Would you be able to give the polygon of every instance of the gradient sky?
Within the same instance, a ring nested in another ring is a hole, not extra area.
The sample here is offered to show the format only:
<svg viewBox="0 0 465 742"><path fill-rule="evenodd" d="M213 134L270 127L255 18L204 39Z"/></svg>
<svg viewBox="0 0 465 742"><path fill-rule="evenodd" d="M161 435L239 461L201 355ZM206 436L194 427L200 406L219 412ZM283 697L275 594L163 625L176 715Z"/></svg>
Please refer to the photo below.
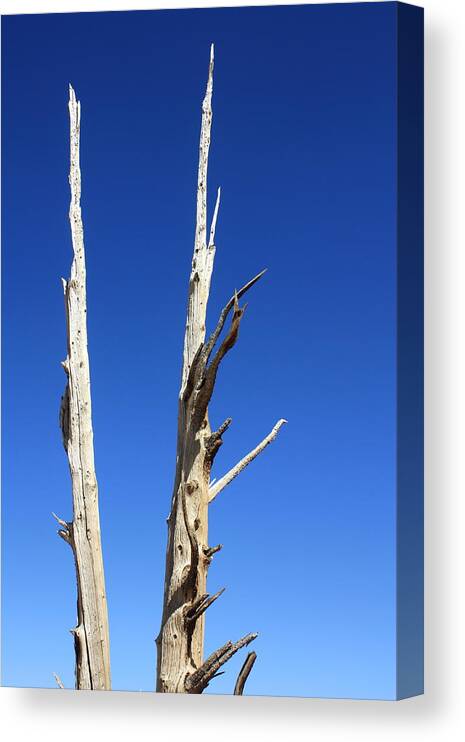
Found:
<svg viewBox="0 0 465 742"><path fill-rule="evenodd" d="M3 685L54 687L53 671L74 687L74 650L69 632L76 618L74 569L70 550L57 536L52 511L71 519L70 477L58 425L58 408L66 380L60 364L66 353L65 320L60 276L68 276L72 256L68 220L68 82L72 82L82 105L81 156L88 279L88 316L96 459L110 620L113 688L146 691L154 688L155 644L161 613L166 527L174 471L177 405L188 280L193 244L200 108L205 87L210 43L216 44L213 130L209 175L210 210L218 184L223 187L209 315L210 328L230 293L265 266L269 272L250 293L239 341L222 366L211 410L212 425L234 418L214 467L218 477L267 434L280 416L290 420L277 439L210 507L210 541L225 545L210 568L209 589L228 588L207 616L206 651L255 630L257 661L245 691L249 694L386 698L395 696L395 84L395 3L20 16L3 18ZM245 653L238 653L208 692L230 693Z"/></svg>

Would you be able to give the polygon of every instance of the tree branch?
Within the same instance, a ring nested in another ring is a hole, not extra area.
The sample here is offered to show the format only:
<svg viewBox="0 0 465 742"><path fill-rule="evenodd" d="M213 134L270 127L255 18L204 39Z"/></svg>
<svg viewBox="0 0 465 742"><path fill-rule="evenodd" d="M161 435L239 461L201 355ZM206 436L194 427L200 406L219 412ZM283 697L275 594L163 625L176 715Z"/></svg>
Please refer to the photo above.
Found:
<svg viewBox="0 0 465 742"><path fill-rule="evenodd" d="M52 511L52 515L54 518L63 528L68 529L70 524L59 517L53 512Z"/></svg>
<svg viewBox="0 0 465 742"><path fill-rule="evenodd" d="M205 445L206 455L206 461L210 469L216 455L219 449L223 443L222 436L232 422L232 418L227 418L218 429L211 434L206 441Z"/></svg>
<svg viewBox="0 0 465 742"><path fill-rule="evenodd" d="M205 548L203 552L206 557L210 559L213 555L222 549L222 544L219 544L213 547L209 547Z"/></svg>
<svg viewBox="0 0 465 742"><path fill-rule="evenodd" d="M234 643L230 641L210 655L200 668L191 675L188 676L185 681L185 688L187 693L196 694L200 694L208 685L210 681L218 672L218 671L238 650L252 642L259 635L256 633L250 633Z"/></svg>
<svg viewBox="0 0 465 742"><path fill-rule="evenodd" d="M191 421L198 424L205 416L213 392L219 365L226 354L236 343L242 318L244 314L247 304L242 307L239 306L239 298L259 280L266 270L266 268L241 288L239 292L235 292L233 296L223 309L217 325L208 342L204 344L204 334L195 357L196 367L194 377L196 381L194 403L191 412ZM213 349L218 339L227 317L232 307L235 307L229 331L209 365L208 364ZM186 384L182 387L186 390L193 376L189 372ZM184 390L184 399L187 394ZM192 389L189 388L189 395Z"/></svg>
<svg viewBox="0 0 465 742"><path fill-rule="evenodd" d="M72 533L73 523L67 522L60 518L52 511L52 515L62 528L57 531L58 535L72 547L73 547L72 542Z"/></svg>
<svg viewBox="0 0 465 742"><path fill-rule="evenodd" d="M273 428L269 435L265 437L261 443L257 446L239 462L225 475L212 486L209 489L209 502L212 502L221 491L248 466L276 437L283 424L288 421L284 419L280 419Z"/></svg>
<svg viewBox="0 0 465 742"><path fill-rule="evenodd" d="M216 371L221 361L229 350L233 347L237 339L241 320L245 311L247 304L242 307L239 306L238 297L235 293L234 300L234 312L232 318L230 329L220 346L207 370L207 376L208 373L216 375Z"/></svg>
<svg viewBox="0 0 465 742"><path fill-rule="evenodd" d="M53 675L58 687L61 689L65 689L64 685L63 684L59 675L54 672Z"/></svg>
<svg viewBox="0 0 465 742"><path fill-rule="evenodd" d="M240 299L250 288L252 288L265 273L268 270L265 268L248 282L238 291L236 291L224 307L220 314L217 325L211 335L208 341L205 345L202 354L204 367L208 362L212 351L221 333L228 315L234 305L236 300Z"/></svg>
<svg viewBox="0 0 465 742"><path fill-rule="evenodd" d="M257 656L255 652L250 652L247 657L238 675L234 690L234 695L243 695L244 687L250 673L256 660Z"/></svg>
<svg viewBox="0 0 465 742"><path fill-rule="evenodd" d="M194 603L192 607L186 612L186 621L189 623L193 623L222 595L225 590L224 587L212 596L207 593Z"/></svg>

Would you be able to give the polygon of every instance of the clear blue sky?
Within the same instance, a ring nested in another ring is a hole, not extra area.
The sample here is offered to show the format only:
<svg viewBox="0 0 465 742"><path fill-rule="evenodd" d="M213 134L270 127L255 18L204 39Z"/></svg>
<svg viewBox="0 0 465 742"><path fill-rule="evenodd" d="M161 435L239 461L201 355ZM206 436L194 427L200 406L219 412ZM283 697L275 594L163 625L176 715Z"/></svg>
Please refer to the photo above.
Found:
<svg viewBox="0 0 465 742"><path fill-rule="evenodd" d="M96 458L110 618L113 688L148 691L154 688L155 644L161 614L166 526L174 469L177 404L188 279L193 243L200 107L205 88L210 42L216 45L213 131L209 176L210 207L219 184L223 188L209 318L210 327L230 293L265 266L269 271L251 293L238 344L223 363L211 409L212 425L234 418L215 463L215 476L223 473L269 432L279 417L290 420L275 442L211 506L211 544L224 543L210 570L209 588L228 590L208 612L206 651L255 630L258 661L246 687L249 694L393 698L395 687L395 3L377 4L26 16L3 18L3 684L54 687L53 671L73 687L74 653L69 629L75 624L75 577L70 549L58 538L51 512L71 518L70 478L58 424L59 401L64 388L65 322L60 277L69 275L71 249L68 220L68 82L72 82L82 103L83 210L88 271L88 312ZM208 691L231 693L243 653L236 656Z"/></svg>

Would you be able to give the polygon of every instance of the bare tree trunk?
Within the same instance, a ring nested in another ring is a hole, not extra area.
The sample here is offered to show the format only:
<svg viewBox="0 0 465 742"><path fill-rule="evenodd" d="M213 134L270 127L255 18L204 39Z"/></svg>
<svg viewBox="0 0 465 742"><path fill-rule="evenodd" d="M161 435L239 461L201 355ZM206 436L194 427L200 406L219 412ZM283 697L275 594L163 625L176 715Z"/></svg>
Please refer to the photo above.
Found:
<svg viewBox="0 0 465 742"><path fill-rule="evenodd" d="M74 255L69 281L63 280L67 326L68 347L67 358L62 364L67 376L67 385L61 402L60 419L64 446L68 456L72 483L73 521L67 522L55 516L62 528L57 532L73 549L77 581L77 626L73 629L76 660L76 689L109 690L111 686L108 618L101 544L97 484L94 462L89 363L87 347L86 273L83 232L80 203L81 181L79 158L80 118L80 104L76 99L74 91L70 85L69 111L70 117L70 177L71 198L69 214Z"/></svg>
<svg viewBox="0 0 465 742"><path fill-rule="evenodd" d="M220 363L226 354L235 344L245 307L239 307L239 299L265 272L260 273L232 296L221 313L216 328L206 343L206 315L215 251L215 232L220 200L219 189L207 243L207 174L212 114L213 66L214 62L212 45L207 87L202 109L197 196L196 232L189 288L181 384L178 406L178 430L175 480L168 525L163 611L161 627L157 640L157 691L162 692L201 693L223 665L233 654L256 638L257 634L249 634L236 642L228 642L203 662L205 610L222 594L223 590L210 597L206 590L207 574L212 557L222 546L208 546L208 504L276 435L283 421L279 421L270 435L211 489L210 473L214 458L222 442L222 436L231 423L229 418L213 433L210 427L208 409ZM230 311L234 310L229 331L215 352L215 347Z"/></svg>

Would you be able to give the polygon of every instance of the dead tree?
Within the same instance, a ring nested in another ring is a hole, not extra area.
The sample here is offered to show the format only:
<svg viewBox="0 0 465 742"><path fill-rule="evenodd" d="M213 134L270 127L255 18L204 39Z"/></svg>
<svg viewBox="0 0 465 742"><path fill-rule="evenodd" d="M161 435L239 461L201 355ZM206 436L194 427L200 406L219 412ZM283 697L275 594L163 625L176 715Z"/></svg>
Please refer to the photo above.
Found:
<svg viewBox="0 0 465 742"><path fill-rule="evenodd" d="M87 344L86 274L84 244L80 202L81 180L79 157L80 135L80 105L70 85L69 96L70 136L70 181L71 197L69 215L74 256L69 280L63 282L67 328L67 358L62 364L67 376L67 385L61 402L60 419L64 447L68 456L72 485L73 519L67 522L55 516L60 525L59 535L71 546L74 558L77 582L77 625L72 631L74 636L76 689L110 690L110 664L108 620L99 517L98 492L94 461L89 362Z"/></svg>
<svg viewBox="0 0 465 742"><path fill-rule="evenodd" d="M215 431L211 431L208 409L220 363L236 342L245 307L239 305L239 300L263 276L263 270L232 295L226 304L210 337L206 341L206 315L215 251L215 233L220 201L219 188L207 242L207 173L212 115L213 66L214 62L212 45L206 93L202 107L198 177L195 242L189 286L181 384L178 402L178 429L175 479L169 518L163 607L161 627L157 640L157 691L164 692L201 693L229 658L256 638L257 633L251 633L235 642L229 641L205 660L203 656L205 611L218 599L223 589L210 596L206 590L207 572L213 556L222 547L208 545L208 504L274 439L285 420L280 420L266 438L227 474L214 484L210 483L210 473L214 459L222 443L222 437L231 423L230 417ZM241 671L236 688L239 695L254 661ZM221 343L220 337L226 322L231 314L230 325Z"/></svg>

